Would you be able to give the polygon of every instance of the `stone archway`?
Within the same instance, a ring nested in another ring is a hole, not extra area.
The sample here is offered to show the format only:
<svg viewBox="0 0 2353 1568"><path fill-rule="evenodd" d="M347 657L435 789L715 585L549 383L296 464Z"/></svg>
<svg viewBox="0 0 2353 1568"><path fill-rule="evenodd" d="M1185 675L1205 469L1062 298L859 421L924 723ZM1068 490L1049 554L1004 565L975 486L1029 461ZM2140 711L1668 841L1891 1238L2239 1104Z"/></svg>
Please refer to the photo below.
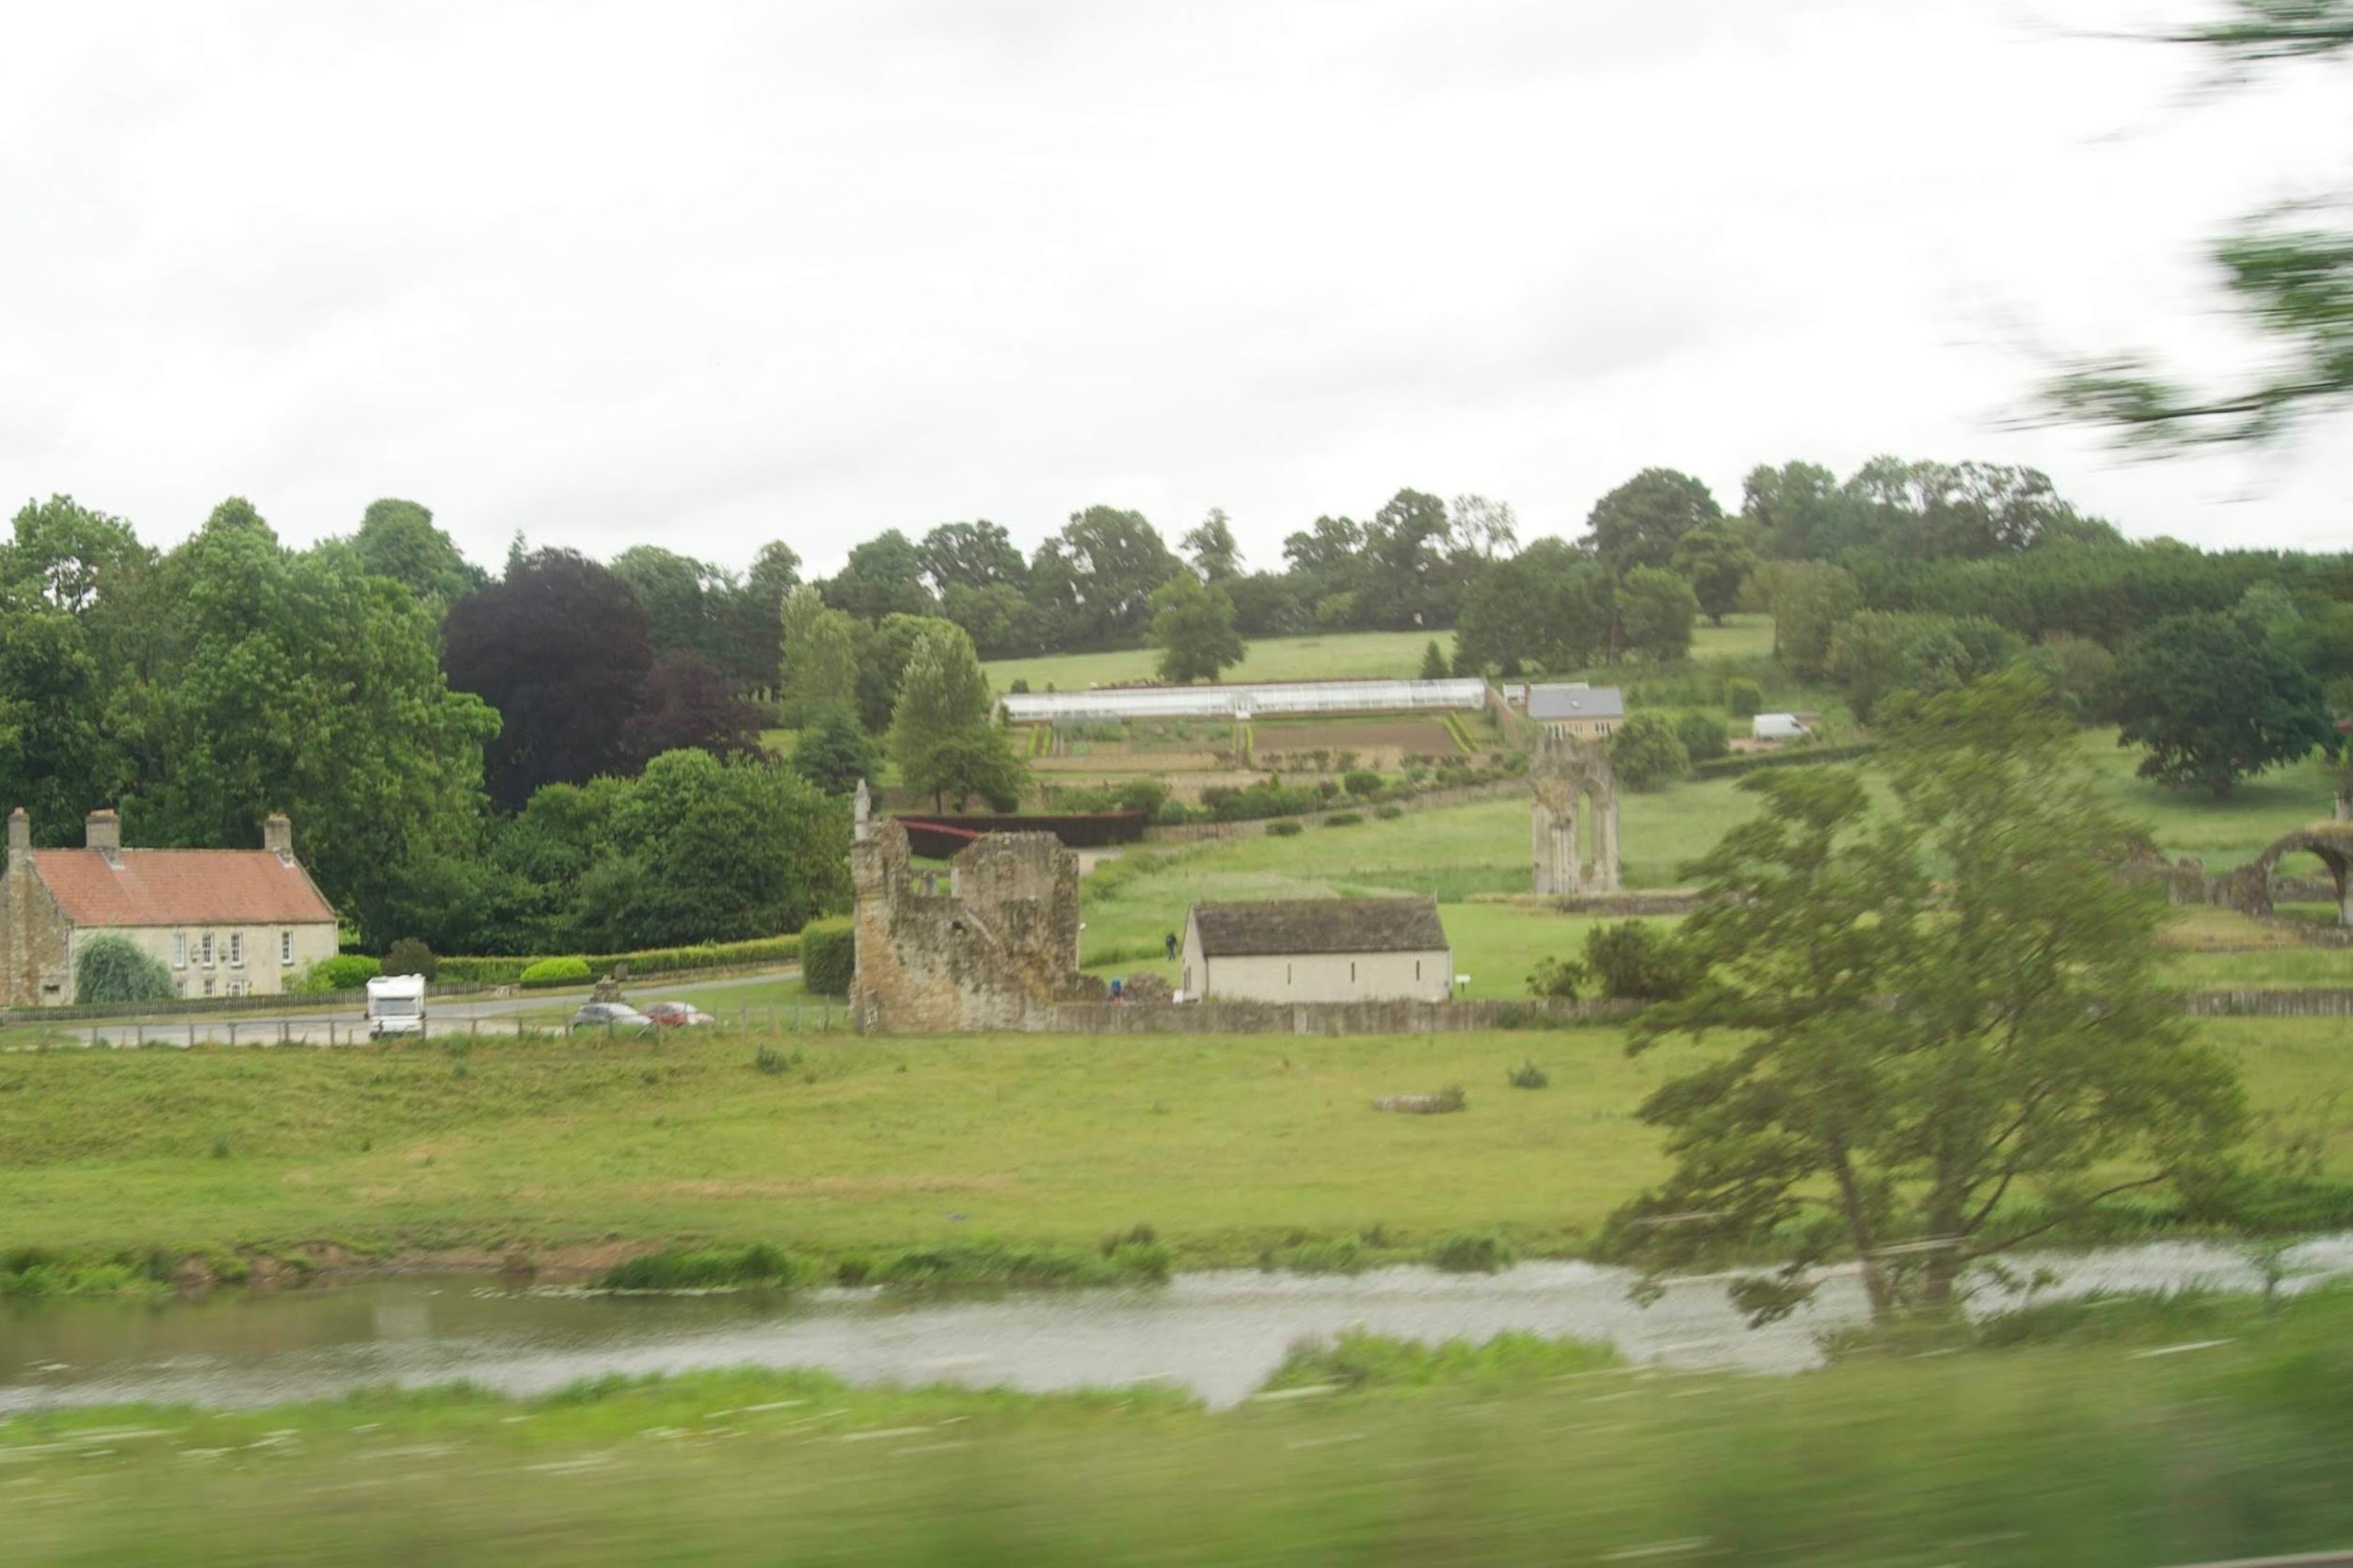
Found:
<svg viewBox="0 0 2353 1568"><path fill-rule="evenodd" d="M1533 890L1541 895L1615 891L1620 888L1619 811L1614 776L1605 742L1545 734L1532 747L1528 776L1533 795L1531 847ZM1593 859L1589 865L1584 857L1584 827L1589 821L1593 826Z"/></svg>
<svg viewBox="0 0 2353 1568"><path fill-rule="evenodd" d="M2353 824L2327 823L2291 833L2275 841L2253 862L2230 874L2230 903L2246 914L2267 917L2272 911L2271 879L2278 863L2289 854L2311 852L2323 862L2333 883L2341 926L2353 927Z"/></svg>

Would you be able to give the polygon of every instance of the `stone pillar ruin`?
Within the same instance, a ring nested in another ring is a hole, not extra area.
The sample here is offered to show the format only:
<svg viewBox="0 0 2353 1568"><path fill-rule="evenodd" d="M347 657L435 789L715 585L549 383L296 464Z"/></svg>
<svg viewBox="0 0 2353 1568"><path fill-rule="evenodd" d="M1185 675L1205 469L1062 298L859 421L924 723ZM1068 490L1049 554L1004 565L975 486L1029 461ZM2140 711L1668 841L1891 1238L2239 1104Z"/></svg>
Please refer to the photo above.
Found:
<svg viewBox="0 0 2353 1568"><path fill-rule="evenodd" d="M1532 792L1531 855L1533 890L1541 895L1617 891L1620 887L1619 809L1613 771L1603 741L1548 735L1539 738L1531 751L1528 777ZM1593 861L1584 860L1583 829L1589 819L1593 826Z"/></svg>

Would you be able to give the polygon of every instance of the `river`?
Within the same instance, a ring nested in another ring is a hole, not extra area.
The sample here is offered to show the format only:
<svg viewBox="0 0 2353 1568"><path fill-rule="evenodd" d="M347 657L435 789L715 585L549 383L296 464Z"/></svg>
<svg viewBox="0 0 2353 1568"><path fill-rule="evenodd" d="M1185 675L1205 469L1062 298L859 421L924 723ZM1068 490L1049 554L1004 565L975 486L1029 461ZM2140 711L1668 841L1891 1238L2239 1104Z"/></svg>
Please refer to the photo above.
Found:
<svg viewBox="0 0 2353 1568"><path fill-rule="evenodd" d="M463 1380L516 1395L546 1392L585 1378L749 1366L824 1369L855 1383L950 1383L1043 1391L1165 1381L1220 1407L1246 1399L1299 1339L1356 1327L1426 1341L1522 1331L1610 1342L1633 1362L1790 1372L1817 1363L1816 1336L1863 1314L1854 1280L1832 1278L1812 1305L1786 1322L1753 1332L1729 1308L1719 1280L1678 1280L1649 1308L1629 1302L1625 1270L1549 1261L1476 1276L1397 1267L1344 1277L1232 1271L1183 1274L1163 1288L924 1301L853 1289L641 1296L520 1286L490 1276L377 1276L283 1292L225 1291L168 1304L66 1300L0 1309L0 1415L61 1405L144 1401L243 1407L320 1398L368 1384L428 1385ZM2259 1288L2262 1279L2245 1251L2210 1243L2169 1242L2019 1260L2059 1275L2050 1293ZM2353 1270L2353 1233L2304 1243L2288 1255L2289 1288Z"/></svg>

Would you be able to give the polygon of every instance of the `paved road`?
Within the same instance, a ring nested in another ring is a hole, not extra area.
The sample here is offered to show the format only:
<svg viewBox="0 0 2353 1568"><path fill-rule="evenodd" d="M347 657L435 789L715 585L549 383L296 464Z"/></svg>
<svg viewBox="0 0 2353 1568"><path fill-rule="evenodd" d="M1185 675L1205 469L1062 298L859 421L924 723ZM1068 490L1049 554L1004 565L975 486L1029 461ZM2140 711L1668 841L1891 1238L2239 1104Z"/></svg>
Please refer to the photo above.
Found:
<svg viewBox="0 0 2353 1568"><path fill-rule="evenodd" d="M106 1022L58 1027L55 1036L62 1043L120 1047L161 1044L276 1045L280 1044L341 1045L366 1038L361 1010L348 1004L333 1010L258 1016L216 1015L144 1024ZM550 1017L565 1017L587 997L585 992L540 993L430 1001L427 1016L435 1035L462 1033L493 1038L551 1031ZM680 980L628 988L632 1000L689 1000L731 1024L739 1016L728 1007L727 993L799 977L794 968L754 975L699 981ZM812 1001L750 1008L748 1021L756 1028L773 1022L778 1029L841 1027L842 1004Z"/></svg>

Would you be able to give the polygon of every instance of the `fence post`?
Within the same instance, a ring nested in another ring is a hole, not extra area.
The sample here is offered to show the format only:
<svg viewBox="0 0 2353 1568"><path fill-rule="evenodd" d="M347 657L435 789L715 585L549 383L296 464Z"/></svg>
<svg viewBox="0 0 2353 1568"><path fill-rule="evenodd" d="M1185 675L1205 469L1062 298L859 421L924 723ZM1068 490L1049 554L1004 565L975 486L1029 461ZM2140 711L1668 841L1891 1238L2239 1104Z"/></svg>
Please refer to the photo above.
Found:
<svg viewBox="0 0 2353 1568"><path fill-rule="evenodd" d="M144 1024L135 1025L135 1037L137 1048L143 1048L144 1043Z"/></svg>
<svg viewBox="0 0 2353 1568"><path fill-rule="evenodd" d="M478 1013L471 1019L470 1039L479 1039L479 1030L480 1016Z"/></svg>
<svg viewBox="0 0 2353 1568"><path fill-rule="evenodd" d="M196 1029L192 1019L187 1026L188 1048L193 1048L196 1044Z"/></svg>

